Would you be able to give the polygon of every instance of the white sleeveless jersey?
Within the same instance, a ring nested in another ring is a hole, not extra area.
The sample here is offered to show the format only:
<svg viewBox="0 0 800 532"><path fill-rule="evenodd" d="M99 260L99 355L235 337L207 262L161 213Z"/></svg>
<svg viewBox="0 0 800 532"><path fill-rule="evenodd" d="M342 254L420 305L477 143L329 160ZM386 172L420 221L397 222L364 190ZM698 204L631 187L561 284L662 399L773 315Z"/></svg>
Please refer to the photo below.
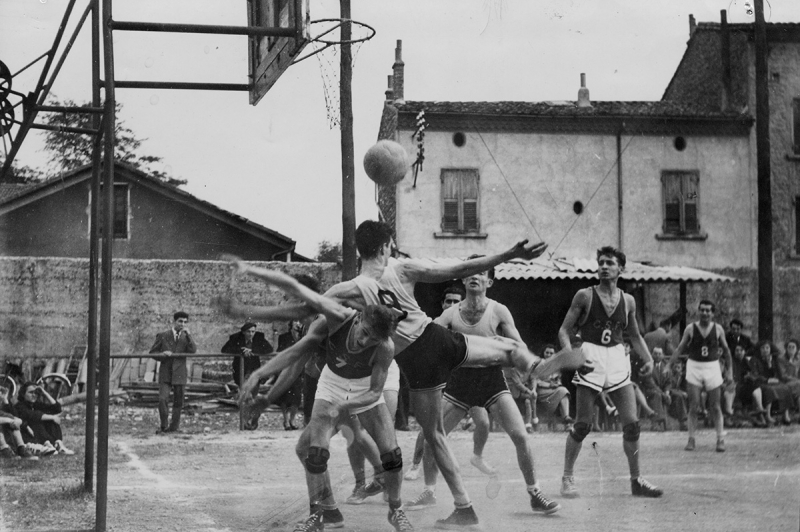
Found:
<svg viewBox="0 0 800 532"><path fill-rule="evenodd" d="M498 335L498 329L500 321L496 313L496 308L500 304L493 300L489 299L487 306L479 322L475 324L469 324L462 319L459 309L460 305L454 305L445 310L439 319L443 319L447 321L453 331L468 335L488 337L493 337Z"/></svg>
<svg viewBox="0 0 800 532"><path fill-rule="evenodd" d="M401 264L398 260L391 258L379 282L363 275L356 276L353 281L361 292L367 305L381 304L390 307L396 311L398 318L397 328L393 339L395 346L395 353L399 354L419 337L432 320L420 308L413 294L408 294L398 277L395 268Z"/></svg>

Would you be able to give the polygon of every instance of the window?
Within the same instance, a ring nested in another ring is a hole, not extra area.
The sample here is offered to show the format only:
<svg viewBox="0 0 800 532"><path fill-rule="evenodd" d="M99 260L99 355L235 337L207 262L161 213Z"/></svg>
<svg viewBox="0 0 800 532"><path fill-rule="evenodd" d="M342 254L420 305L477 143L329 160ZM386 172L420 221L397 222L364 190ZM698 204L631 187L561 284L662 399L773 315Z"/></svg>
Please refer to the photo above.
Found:
<svg viewBox="0 0 800 532"><path fill-rule="evenodd" d="M113 226L114 230L113 239L129 239L129 186L126 184L114 184L114 221ZM102 186L100 194L101 198L99 220L98 224L101 238L103 229L103 198Z"/></svg>
<svg viewBox="0 0 800 532"><path fill-rule="evenodd" d="M793 102L793 151L795 155L800 155L800 98L795 98Z"/></svg>
<svg viewBox="0 0 800 532"><path fill-rule="evenodd" d="M700 231L698 212L699 196L699 176L697 171L663 171L662 175L663 211L663 234L668 235L678 236L687 235L697 235Z"/></svg>
<svg viewBox="0 0 800 532"><path fill-rule="evenodd" d="M798 210L800 207L800 196L796 196L794 199L794 207L793 211L794 215L794 255L800 255L800 217L798 214Z"/></svg>
<svg viewBox="0 0 800 532"><path fill-rule="evenodd" d="M441 174L442 186L442 231L446 233L476 233L479 229L479 180L478 171L474 169L444 169Z"/></svg>

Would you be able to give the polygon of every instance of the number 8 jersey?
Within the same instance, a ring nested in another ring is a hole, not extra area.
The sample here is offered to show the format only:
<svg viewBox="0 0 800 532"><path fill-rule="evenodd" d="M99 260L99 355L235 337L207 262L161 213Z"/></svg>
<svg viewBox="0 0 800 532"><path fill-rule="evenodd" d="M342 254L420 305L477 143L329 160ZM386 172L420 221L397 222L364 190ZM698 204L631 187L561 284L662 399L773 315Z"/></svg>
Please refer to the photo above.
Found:
<svg viewBox="0 0 800 532"><path fill-rule="evenodd" d="M690 360L701 362L708 362L717 361L719 358L720 347L719 342L717 325L712 322L712 326L707 336L703 337L696 323L692 324L692 338L686 349Z"/></svg>
<svg viewBox="0 0 800 532"><path fill-rule="evenodd" d="M609 317L595 288L592 286L592 299L589 311L585 321L580 326L580 336L583 341L606 347L611 347L622 343L624 332L627 326L627 315L624 291L620 290L620 299L615 309Z"/></svg>

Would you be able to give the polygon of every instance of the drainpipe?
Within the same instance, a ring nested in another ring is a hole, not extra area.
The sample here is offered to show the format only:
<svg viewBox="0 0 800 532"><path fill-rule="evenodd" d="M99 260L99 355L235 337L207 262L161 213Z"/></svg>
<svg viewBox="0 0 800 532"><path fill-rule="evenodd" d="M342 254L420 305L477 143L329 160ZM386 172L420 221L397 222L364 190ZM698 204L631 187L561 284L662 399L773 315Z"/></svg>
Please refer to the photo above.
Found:
<svg viewBox="0 0 800 532"><path fill-rule="evenodd" d="M618 184L617 182L618 204L618 249L623 251L623 231L624 227L623 220L623 176L622 172L621 159L622 154L621 137L624 126L624 122L621 122L616 137L617 161L616 160Z"/></svg>

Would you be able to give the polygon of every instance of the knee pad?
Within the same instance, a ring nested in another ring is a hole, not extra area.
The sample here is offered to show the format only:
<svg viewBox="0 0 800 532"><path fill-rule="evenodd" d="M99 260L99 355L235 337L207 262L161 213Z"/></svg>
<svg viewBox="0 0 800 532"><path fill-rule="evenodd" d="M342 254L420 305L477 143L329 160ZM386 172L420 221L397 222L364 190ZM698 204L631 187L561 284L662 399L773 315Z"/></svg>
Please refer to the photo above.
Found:
<svg viewBox="0 0 800 532"><path fill-rule="evenodd" d="M309 449L305 462L306 468L309 473L316 474L321 474L327 471L327 463L331 453L326 449L312 446Z"/></svg>
<svg viewBox="0 0 800 532"><path fill-rule="evenodd" d="M588 436L592 429L591 425L584 422L576 422L570 432L570 436L577 442L580 443Z"/></svg>
<svg viewBox="0 0 800 532"><path fill-rule="evenodd" d="M403 465L401 449L398 447L393 450L386 453L381 454L380 458L384 471L391 472L391 471L402 470Z"/></svg>
<svg viewBox="0 0 800 532"><path fill-rule="evenodd" d="M640 426L638 421L626 425L622 428L623 436L624 441L632 442L636 442L639 440L640 432Z"/></svg>

